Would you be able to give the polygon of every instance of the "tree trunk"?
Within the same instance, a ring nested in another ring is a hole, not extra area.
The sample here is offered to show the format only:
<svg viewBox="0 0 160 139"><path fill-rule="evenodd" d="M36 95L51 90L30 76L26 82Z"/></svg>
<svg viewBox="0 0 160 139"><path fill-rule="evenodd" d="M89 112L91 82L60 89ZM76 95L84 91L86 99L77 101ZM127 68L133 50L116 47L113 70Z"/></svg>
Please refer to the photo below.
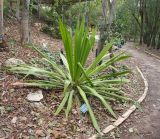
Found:
<svg viewBox="0 0 160 139"><path fill-rule="evenodd" d="M19 22L20 18L20 0L17 0L16 7L16 17L18 20Z"/></svg>
<svg viewBox="0 0 160 139"><path fill-rule="evenodd" d="M160 49L160 34L159 32L158 38L157 49Z"/></svg>
<svg viewBox="0 0 160 139"><path fill-rule="evenodd" d="M3 35L4 32L2 31L4 31L3 26L3 0L0 0L0 35Z"/></svg>
<svg viewBox="0 0 160 139"><path fill-rule="evenodd" d="M12 0L10 0L9 4L10 6L10 7L11 12L14 8L13 9L14 1Z"/></svg>
<svg viewBox="0 0 160 139"><path fill-rule="evenodd" d="M107 25L107 8L108 4L107 6L107 0L102 0L102 13L104 20L104 25L101 25L100 28L100 39L98 43L98 48L97 49L96 56L98 56L98 55L102 50L104 46L105 42L104 36L104 32L107 30L105 29Z"/></svg>
<svg viewBox="0 0 160 139"><path fill-rule="evenodd" d="M143 39L144 27L144 0L140 0L140 13L141 21L140 34L140 45L144 44L143 43Z"/></svg>
<svg viewBox="0 0 160 139"><path fill-rule="evenodd" d="M98 44L97 53L96 51L96 56L101 52L104 47L106 39L109 43L111 38L110 36L110 33L111 25L113 21L113 20L115 17L115 10L116 2L115 0L109 1L111 0L102 0L102 13L104 20L104 26L103 24L101 28L100 26L100 39ZM110 53L110 57L111 59L114 55L112 51L112 46L109 51ZM109 11L109 16L107 16L107 11ZM100 65L102 62L101 60ZM111 65L114 66L114 64ZM108 19L108 23L107 21Z"/></svg>
<svg viewBox="0 0 160 139"><path fill-rule="evenodd" d="M41 4L41 0L38 0L38 17L40 20L40 12Z"/></svg>
<svg viewBox="0 0 160 139"><path fill-rule="evenodd" d="M21 8L21 21L20 19L21 25L21 41L22 45L26 44L30 42L30 38L29 23L29 8L30 0L20 0Z"/></svg>
<svg viewBox="0 0 160 139"><path fill-rule="evenodd" d="M100 30L100 40L98 42L98 46L96 52L96 58L98 55L102 50L104 46L105 42L103 39L103 32L104 32L102 28Z"/></svg>
<svg viewBox="0 0 160 139"><path fill-rule="evenodd" d="M103 48L105 43L105 39L107 39L109 43L110 39L110 31L111 25L113 21L113 20L115 17L115 10L116 2L115 0L109 1L111 0L102 0L102 13L104 20L104 25L101 27L100 32L100 41L102 41L98 43L98 49L97 47L98 51L97 49L97 55L100 53ZM104 33L106 34L107 32L107 38L104 38ZM107 15L107 11L109 11L109 18ZM110 51L111 54L112 52L112 48L108 51ZM107 21L108 19L108 23Z"/></svg>
<svg viewBox="0 0 160 139"><path fill-rule="evenodd" d="M110 28L112 23L115 18L116 12L115 8L116 10L116 0L112 0L112 2L110 2L110 6L109 17L109 27L110 25L109 30Z"/></svg>

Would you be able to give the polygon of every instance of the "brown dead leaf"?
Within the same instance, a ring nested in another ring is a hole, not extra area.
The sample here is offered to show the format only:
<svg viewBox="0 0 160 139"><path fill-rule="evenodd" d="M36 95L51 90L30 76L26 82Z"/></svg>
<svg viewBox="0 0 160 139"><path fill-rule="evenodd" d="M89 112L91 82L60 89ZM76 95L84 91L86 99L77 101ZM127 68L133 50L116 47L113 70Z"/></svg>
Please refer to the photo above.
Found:
<svg viewBox="0 0 160 139"><path fill-rule="evenodd" d="M36 130L36 132L35 132L38 137L41 136L39 137L44 137L45 136L45 132L44 134L43 130Z"/></svg>
<svg viewBox="0 0 160 139"><path fill-rule="evenodd" d="M55 139L59 139L61 135L62 134L58 131L56 130L55 129L52 133Z"/></svg>

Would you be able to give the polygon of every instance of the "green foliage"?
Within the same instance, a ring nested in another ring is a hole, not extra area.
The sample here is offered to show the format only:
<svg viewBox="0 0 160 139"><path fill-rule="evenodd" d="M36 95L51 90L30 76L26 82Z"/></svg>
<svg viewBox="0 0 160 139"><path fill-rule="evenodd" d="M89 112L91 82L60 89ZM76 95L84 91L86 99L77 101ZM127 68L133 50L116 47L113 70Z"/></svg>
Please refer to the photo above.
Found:
<svg viewBox="0 0 160 139"><path fill-rule="evenodd" d="M146 4L145 15L144 13L145 20L144 27L143 40L146 45L147 43L147 46L152 46L154 48L160 49L160 13L159 15L160 11L160 4L159 0L154 0L150 1L146 1L145 6Z"/></svg>
<svg viewBox="0 0 160 139"><path fill-rule="evenodd" d="M126 36L130 37L135 38L139 33L138 25L133 16L130 10L132 9L135 14L137 14L138 8L137 10L135 5L138 3L136 3L132 0L128 0L130 1L119 1L119 3L117 5L116 19L114 21L112 25L112 31L114 35L114 37L117 37L116 34L121 34L121 36ZM122 38L120 37L119 37L117 38Z"/></svg>
<svg viewBox="0 0 160 139"><path fill-rule="evenodd" d="M120 46L124 45L125 41L123 38L115 38L114 41L113 45L114 44L115 46L122 47Z"/></svg>
<svg viewBox="0 0 160 139"><path fill-rule="evenodd" d="M46 33L55 38L60 38L60 34L58 24L58 20L59 12L58 14L55 7L54 7L43 5L42 4L40 12L42 17L43 18L44 18L47 24L42 28L42 31Z"/></svg>
<svg viewBox="0 0 160 139"><path fill-rule="evenodd" d="M33 49L40 53L43 58L46 62L52 66L52 69L43 68L35 67L27 65L22 65L17 67L13 67L8 70L11 72L20 74L24 74L26 79L24 83L20 83L28 86L35 86L43 88L47 88L58 89L63 90L63 97L62 101L54 114L57 115L66 107L65 113L67 118L69 114L76 101L78 101L86 104L88 108L90 117L92 121L93 125L98 132L101 132L91 106L88 100L89 97L93 97L97 98L111 115L116 118L116 115L112 109L110 103L112 101L129 101L132 100L124 96L121 90L121 85L128 82L124 75L128 74L129 72L128 70L124 71L120 71L116 70L116 72L106 72L106 70L111 71L109 70L113 68L111 64L124 60L129 57L123 53L116 55L110 59L106 59L106 55L108 51L112 46L112 42L107 45L101 52L92 62L89 66L86 66L86 63L95 41L95 35L96 31L94 31L90 37L88 37L89 33L87 28L85 30L84 21L80 24L78 22L75 30L74 37L72 37L71 29L68 29L64 23L60 19L59 25L62 38L66 55L60 54L60 56L63 62L65 67L63 67L57 64L44 52L40 51L38 47L32 46ZM30 75L37 77L33 80L27 80L27 77ZM101 65L97 64L102 60L105 61Z"/></svg>
<svg viewBox="0 0 160 139"><path fill-rule="evenodd" d="M56 3L52 5L50 4L51 5L46 4L42 3L44 4L40 4L38 7L38 3L34 3L32 0L32 3L30 5L30 11L33 17L34 16L35 16L39 9L39 13L40 19L44 21L45 22L45 26L42 26L44 27L40 30L43 32L55 38L59 38L58 39L60 38L60 34L58 24L58 16L61 16L61 13L59 11L61 10L57 10L57 8L58 4Z"/></svg>
<svg viewBox="0 0 160 139"><path fill-rule="evenodd" d="M137 40L137 38L142 40L144 44L145 44L148 46L159 49L160 47L160 22L160 4L159 0L151 0L153 1L145 0L130 0L124 1L120 0L117 6L117 14L116 19L112 27L113 28L113 32L117 32L123 34L121 35L126 36L130 38L134 38L134 40Z"/></svg>
<svg viewBox="0 0 160 139"><path fill-rule="evenodd" d="M38 48L41 53L45 53L46 56L51 58L49 59L53 61L57 64L60 65L61 64L59 52L60 53L59 51L54 52L50 52L49 50ZM32 58L29 63L30 64L34 66L38 65L38 67L42 68L46 67L50 70L53 68L47 63L45 62L47 61L40 59L42 58L34 57L36 58Z"/></svg>
<svg viewBox="0 0 160 139"><path fill-rule="evenodd" d="M60 35L58 25L58 16L60 16L67 25L74 29L76 25L76 21L85 16L85 25L91 26L95 26L98 24L98 20L101 15L101 5L100 1L96 0L97 1L89 1L72 4L58 2L51 6L51 5L48 6L44 4L42 5L41 6L40 11L42 19L44 19L46 22L47 23L45 27L43 27L42 31L56 38L60 38Z"/></svg>
<svg viewBox="0 0 160 139"><path fill-rule="evenodd" d="M46 24L41 30L43 32L51 36L52 37L59 39L61 38L60 34L59 29L57 26L49 25Z"/></svg>
<svg viewBox="0 0 160 139"><path fill-rule="evenodd" d="M98 0L94 0L96 1L87 1L79 3L77 3L73 5L67 10L65 15L66 19L70 26L75 27L77 19L78 20L80 19L78 18L82 18L85 17L86 21L86 25L92 25L97 26L97 25L99 21L99 17L100 17L102 12L101 11L101 2ZM69 20L71 23L68 22Z"/></svg>
<svg viewBox="0 0 160 139"><path fill-rule="evenodd" d="M7 1L8 0L4 1L4 10L3 8L4 14L5 14L9 12L9 2Z"/></svg>

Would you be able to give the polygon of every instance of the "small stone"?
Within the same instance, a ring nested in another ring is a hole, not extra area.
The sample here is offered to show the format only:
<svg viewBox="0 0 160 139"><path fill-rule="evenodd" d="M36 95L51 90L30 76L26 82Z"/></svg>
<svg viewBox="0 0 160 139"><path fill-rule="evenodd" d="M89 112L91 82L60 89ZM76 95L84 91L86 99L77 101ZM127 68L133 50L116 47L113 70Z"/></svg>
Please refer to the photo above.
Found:
<svg viewBox="0 0 160 139"><path fill-rule="evenodd" d="M45 106L40 102L35 102L31 104L33 107L40 108L38 107L44 108Z"/></svg>
<svg viewBox="0 0 160 139"><path fill-rule="evenodd" d="M134 132L133 128L129 128L129 132L132 133Z"/></svg>
<svg viewBox="0 0 160 139"><path fill-rule="evenodd" d="M34 135L34 131L30 128L29 127L28 132L30 135Z"/></svg>
<svg viewBox="0 0 160 139"><path fill-rule="evenodd" d="M12 124L15 124L16 123L18 118L17 117L13 117L11 121Z"/></svg>
<svg viewBox="0 0 160 139"><path fill-rule="evenodd" d="M27 96L27 100L33 102L38 102L43 99L43 95L41 90L39 90L34 93L29 93Z"/></svg>
<svg viewBox="0 0 160 139"><path fill-rule="evenodd" d="M153 107L156 108L156 106L157 105L153 104Z"/></svg>
<svg viewBox="0 0 160 139"><path fill-rule="evenodd" d="M77 113L78 115L78 111L76 109L72 109L72 113L76 115Z"/></svg>
<svg viewBox="0 0 160 139"><path fill-rule="evenodd" d="M46 112L47 111L47 107L46 107L40 102L35 102L31 103L31 106L38 109L40 112Z"/></svg>

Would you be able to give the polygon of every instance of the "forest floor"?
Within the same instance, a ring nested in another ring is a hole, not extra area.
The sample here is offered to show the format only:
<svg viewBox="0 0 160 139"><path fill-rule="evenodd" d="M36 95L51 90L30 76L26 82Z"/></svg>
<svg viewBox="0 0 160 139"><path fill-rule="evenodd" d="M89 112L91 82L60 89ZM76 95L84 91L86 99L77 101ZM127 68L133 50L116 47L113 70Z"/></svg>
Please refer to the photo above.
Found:
<svg viewBox="0 0 160 139"><path fill-rule="evenodd" d="M20 79L19 77L9 74L3 71L0 71L0 88L1 86L0 93L0 139L10 138L14 139L21 138L29 139L31 138L54 139L56 138L85 139L88 137L85 135L90 135L95 132L94 128L92 126L87 114L78 116L77 110L73 109L72 114L68 122L65 118L63 113L59 116L55 117L52 113L59 104L61 97L53 92L42 90L44 95L44 99L41 103L42 108L38 109L36 105L31 103L26 100L26 96L29 92L33 92L37 90L37 88L32 89L30 88L13 88L10 84ZM160 85L158 86L159 80L158 73L159 67L156 68L156 63L154 59L140 52L137 53L137 50L133 49L127 47L127 51L131 52L134 57L121 64L127 65L134 72L130 76L131 83L124 86L125 90L130 97L137 99L143 92L144 87L143 82L139 75L136 71L135 65L139 65L146 74L150 73L148 80L151 82L151 86L150 91L152 91L151 102L149 100L149 106L145 104L147 108L144 105L144 110L143 114L138 111L130 118L128 118L132 120L127 122L115 132L110 133L108 137L105 138L110 138L119 137L122 133L122 138L131 139L127 137L129 137L133 134L133 137L135 137L133 133L130 134L128 131L128 125L132 123L132 121L138 121L144 116L149 113L152 114L151 110L154 110L153 117L158 113L154 112L159 108L157 104L160 103L158 93ZM26 47L22 47L19 42L19 27L16 23L12 22L7 25L8 39L10 48L10 52L0 52L0 68L2 65L7 59L14 57L15 58L21 59L27 63L33 58L37 57L39 55ZM63 48L62 41L60 40L54 39L45 34L40 31L42 24L37 22L32 24L31 32L32 30L32 39L33 43L42 46L43 43L47 43L50 51L54 52L59 50ZM103 128L109 124L114 121L102 108L98 103L93 104L95 113L99 121L101 128ZM120 105L114 108L117 114L120 115L130 106L128 105L124 106ZM93 51L90 56L89 61L93 59L95 55L95 51ZM145 64L145 60L145 59L149 59L146 62L149 62ZM144 131L145 137L148 133ZM157 120L154 125L158 124ZM154 108L147 109L152 106ZM152 122L147 124L149 126ZM92 103L92 99L89 101ZM98 111L102 111L101 113ZM147 117L148 119L151 117Z"/></svg>
<svg viewBox="0 0 160 139"><path fill-rule="evenodd" d="M122 124L120 128L122 132L120 136L121 139L159 139L160 137L160 60L157 59L148 55L142 51L140 51L134 48L134 44L133 43L129 43L122 49L124 50L131 54L135 60L136 61L134 66L136 65L140 67L147 79L149 84L149 89L148 94L145 100L142 104L143 112L137 111L133 114L131 116L124 124ZM130 131L125 129L127 128L131 129L132 133L128 132Z"/></svg>

